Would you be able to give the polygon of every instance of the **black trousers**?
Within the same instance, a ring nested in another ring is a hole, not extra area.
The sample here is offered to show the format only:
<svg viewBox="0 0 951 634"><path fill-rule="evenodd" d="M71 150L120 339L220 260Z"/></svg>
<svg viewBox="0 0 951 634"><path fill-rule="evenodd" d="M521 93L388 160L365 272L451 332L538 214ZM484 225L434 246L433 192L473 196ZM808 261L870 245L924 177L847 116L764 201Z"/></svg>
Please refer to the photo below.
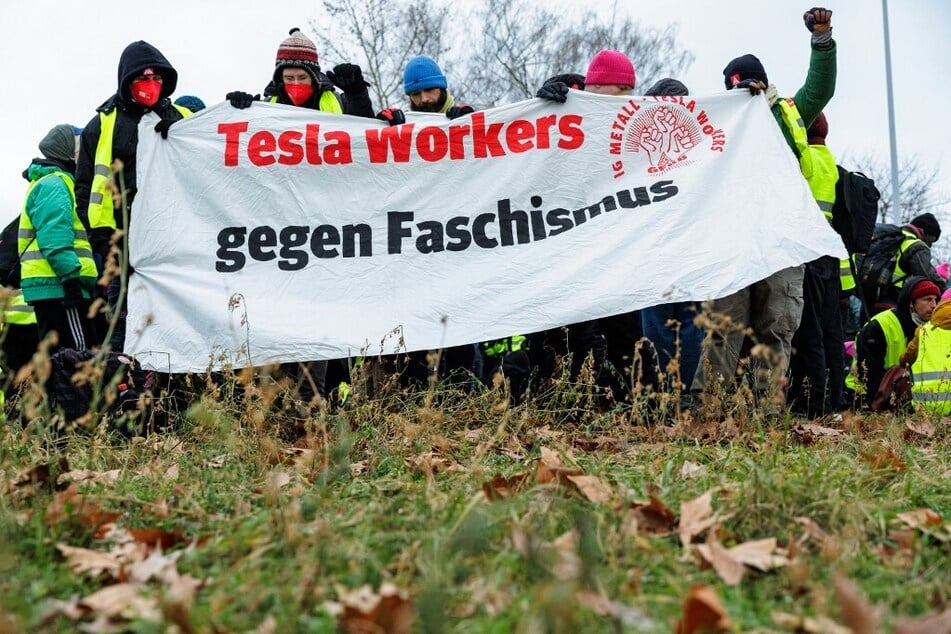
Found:
<svg viewBox="0 0 951 634"><path fill-rule="evenodd" d="M87 300L82 300L77 307L67 308L60 299L31 302L37 319L38 336L41 342L50 332L55 332L58 337L58 343L51 348L51 352L64 348L83 350L91 348L99 342L95 327L92 322L87 316L91 302Z"/></svg>
<svg viewBox="0 0 951 634"><path fill-rule="evenodd" d="M801 323L792 340L793 353L790 363L791 376L787 399L795 412L814 417L844 408L844 338L839 311L839 285L837 261L825 257L806 265L803 286L804 307Z"/></svg>

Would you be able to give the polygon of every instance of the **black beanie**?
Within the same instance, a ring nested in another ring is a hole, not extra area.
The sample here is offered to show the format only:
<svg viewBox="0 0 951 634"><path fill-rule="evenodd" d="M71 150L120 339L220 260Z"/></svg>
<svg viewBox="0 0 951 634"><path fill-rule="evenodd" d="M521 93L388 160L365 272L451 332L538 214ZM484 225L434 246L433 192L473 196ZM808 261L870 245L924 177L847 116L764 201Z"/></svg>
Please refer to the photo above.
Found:
<svg viewBox="0 0 951 634"><path fill-rule="evenodd" d="M665 78L658 81L648 88L644 94L646 96L684 96L689 95L688 89L681 81L671 78Z"/></svg>
<svg viewBox="0 0 951 634"><path fill-rule="evenodd" d="M723 72L726 87L728 91L741 81L749 79L761 81L768 84L768 80L765 69L759 59L750 53L736 58L729 62Z"/></svg>
<svg viewBox="0 0 951 634"><path fill-rule="evenodd" d="M922 233L931 236L936 240L940 238L941 230L939 223L933 214L929 212L927 212L912 219L909 224L913 225L922 231Z"/></svg>

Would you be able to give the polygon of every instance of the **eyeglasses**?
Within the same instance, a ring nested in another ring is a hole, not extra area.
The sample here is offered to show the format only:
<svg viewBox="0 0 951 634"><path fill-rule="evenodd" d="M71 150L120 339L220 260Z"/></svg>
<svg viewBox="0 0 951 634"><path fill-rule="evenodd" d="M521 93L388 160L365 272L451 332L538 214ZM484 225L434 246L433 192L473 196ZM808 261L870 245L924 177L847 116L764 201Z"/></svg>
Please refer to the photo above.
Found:
<svg viewBox="0 0 951 634"><path fill-rule="evenodd" d="M133 81L138 81L153 80L161 82L163 79L161 75L157 74L151 74L147 75L140 75L133 78Z"/></svg>

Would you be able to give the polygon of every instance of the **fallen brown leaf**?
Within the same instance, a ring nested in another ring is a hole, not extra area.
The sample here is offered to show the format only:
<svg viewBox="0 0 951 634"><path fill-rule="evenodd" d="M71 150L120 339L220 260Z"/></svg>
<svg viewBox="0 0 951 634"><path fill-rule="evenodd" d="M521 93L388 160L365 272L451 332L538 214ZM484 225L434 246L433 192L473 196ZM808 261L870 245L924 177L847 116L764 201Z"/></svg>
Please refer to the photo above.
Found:
<svg viewBox="0 0 951 634"><path fill-rule="evenodd" d="M355 590L341 594L339 600L343 607L339 622L341 631L352 634L364 634L372 632L386 634L405 634L411 631L413 613L412 605L405 592L398 590L392 583L384 583L381 587L379 593L375 593L367 584Z"/></svg>
<svg viewBox="0 0 951 634"><path fill-rule="evenodd" d="M646 533L659 536L671 533L677 522L676 516L673 511L652 494L647 503L634 502L631 507L634 518L637 522L639 529Z"/></svg>
<svg viewBox="0 0 951 634"><path fill-rule="evenodd" d="M777 546L777 541L774 537L741 543L728 549L729 554L741 563L764 572L780 567L788 565L789 561L785 552Z"/></svg>
<svg viewBox="0 0 951 634"><path fill-rule="evenodd" d="M864 459L871 469L878 471L889 471L902 472L906 470L907 466L895 452L892 448L885 448L879 451L867 452L862 455Z"/></svg>
<svg viewBox="0 0 951 634"><path fill-rule="evenodd" d="M82 469L68 471L59 476L59 482L64 486L71 482L91 484L115 484L118 480L122 470L118 469L102 472Z"/></svg>
<svg viewBox="0 0 951 634"><path fill-rule="evenodd" d="M927 438L932 438L935 433L935 428L933 424L925 420L915 420L908 418L905 422L905 431L904 436L906 440L910 440L917 436L923 436Z"/></svg>
<svg viewBox="0 0 951 634"><path fill-rule="evenodd" d="M606 504L612 500L614 496L613 490L609 483L601 477L585 475L577 475L573 476L567 476L567 480L588 500L597 504Z"/></svg>
<svg viewBox="0 0 951 634"><path fill-rule="evenodd" d="M93 577L97 577L104 573L108 573L114 579L118 578L123 561L114 554L84 548L74 547L60 543L55 546L64 557L69 568L76 574L88 573Z"/></svg>
<svg viewBox="0 0 951 634"><path fill-rule="evenodd" d="M60 456L55 464L45 463L36 464L19 472L13 479L6 483L4 488L6 492L15 492L22 496L33 494L37 489L51 491L64 489L67 485L58 483L54 478L58 475L69 471L68 459L64 456Z"/></svg>
<svg viewBox="0 0 951 634"><path fill-rule="evenodd" d="M570 581L578 578L582 568L582 562L578 552L578 548L580 537L576 530L570 530L557 538L547 545L554 552L555 558L551 568L552 574L557 578L564 581Z"/></svg>
<svg viewBox="0 0 951 634"><path fill-rule="evenodd" d="M46 524L51 527L65 521L71 521L95 531L103 525L113 521L119 517L119 513L105 511L95 504L79 494L77 483L72 483L66 490L57 494L47 507L46 516Z"/></svg>
<svg viewBox="0 0 951 634"><path fill-rule="evenodd" d="M467 469L455 461L441 456L437 452L430 451L418 456L405 458L405 462L408 467L423 472L427 477L431 477L435 474L449 472L465 473Z"/></svg>
<svg viewBox="0 0 951 634"><path fill-rule="evenodd" d="M898 513L896 517L910 528L915 529L941 526L944 522L943 518L934 511L929 508L921 508L901 513Z"/></svg>
<svg viewBox="0 0 951 634"><path fill-rule="evenodd" d="M705 544L694 545L694 551L700 555L703 562L711 565L727 586L734 586L739 584L745 572L744 565L731 555L728 550L711 536Z"/></svg>
<svg viewBox="0 0 951 634"><path fill-rule="evenodd" d="M951 633L951 608L946 608L943 612L936 614L931 614L911 620L903 619L898 622L894 634L947 634Z"/></svg>
<svg viewBox="0 0 951 634"><path fill-rule="evenodd" d="M765 572L777 567L788 565L789 561L784 551L777 547L776 538L769 538L741 543L728 549L723 547L716 539L712 533L705 544L693 545L694 551L701 556L702 561L711 565L727 585L733 586L738 584L741 580L745 571L744 566L748 566Z"/></svg>
<svg viewBox="0 0 951 634"><path fill-rule="evenodd" d="M714 521L712 505L711 505L713 490L709 490L695 499L680 504L680 520L678 529L681 542L684 548L687 548L695 536L699 535L713 525Z"/></svg>
<svg viewBox="0 0 951 634"><path fill-rule="evenodd" d="M732 628L732 624L724 606L716 592L713 588L705 585L695 585L691 589L683 604L683 615L677 625L676 634L698 634L704 632L729 632Z"/></svg>
<svg viewBox="0 0 951 634"><path fill-rule="evenodd" d="M696 477L700 477L706 474L706 467L693 463L689 461L685 461L682 466L680 474L682 478L687 479Z"/></svg>
<svg viewBox="0 0 951 634"><path fill-rule="evenodd" d="M853 634L851 629L836 623L827 617L822 616L814 617L809 617L777 612L773 612L771 616L774 622L780 627L788 631L800 634Z"/></svg>
<svg viewBox="0 0 951 634"><path fill-rule="evenodd" d="M494 476L492 480L483 483L482 488L488 501L492 501L509 498L517 492L526 487L530 478L530 474L526 472L521 472L507 478L501 475Z"/></svg>
<svg viewBox="0 0 951 634"><path fill-rule="evenodd" d="M180 529L176 528L171 531L167 531L162 529L133 529L129 528L128 532L132 537L136 541L144 544L151 549L157 547L163 550L167 550L179 544L190 540Z"/></svg>
<svg viewBox="0 0 951 634"><path fill-rule="evenodd" d="M120 583L108 586L82 599L78 605L86 610L92 615L103 616L111 619L118 618L126 620L139 619L151 621L157 621L162 617L156 599L142 594L143 589L140 585L128 583Z"/></svg>
<svg viewBox="0 0 951 634"><path fill-rule="evenodd" d="M852 630L853 634L878 634L880 627L878 612L869 602L853 582L841 575L837 575L834 581L834 589L839 602L843 624Z"/></svg>
<svg viewBox="0 0 951 634"><path fill-rule="evenodd" d="M589 452L600 451L605 451L611 453L617 453L624 450L629 446L628 442L615 437L605 436L598 436L594 438L580 437L572 438L572 445L580 450Z"/></svg>
<svg viewBox="0 0 951 634"><path fill-rule="evenodd" d="M575 598L580 605L601 616L606 616L636 631L655 631L656 623L637 609L611 600L604 593L596 593L589 590L578 590L575 594Z"/></svg>

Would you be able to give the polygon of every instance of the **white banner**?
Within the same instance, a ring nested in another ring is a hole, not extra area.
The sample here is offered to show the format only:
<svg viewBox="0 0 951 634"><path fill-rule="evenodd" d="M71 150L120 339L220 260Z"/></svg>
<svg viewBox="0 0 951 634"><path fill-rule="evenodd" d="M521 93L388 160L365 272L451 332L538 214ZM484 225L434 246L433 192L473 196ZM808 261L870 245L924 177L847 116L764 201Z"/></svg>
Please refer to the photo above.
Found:
<svg viewBox="0 0 951 634"><path fill-rule="evenodd" d="M843 245L819 211L765 100L740 91L699 98L607 97L572 91L566 104L529 100L449 121L441 115L413 115L404 126L388 127L377 121L260 102L243 111L222 103L173 125L166 141L152 131L154 117L144 119L139 131L137 196L130 231L131 276L127 345L148 367L176 372L340 357L449 346L531 332L671 301L720 298L776 271L826 254L844 257Z"/></svg>

